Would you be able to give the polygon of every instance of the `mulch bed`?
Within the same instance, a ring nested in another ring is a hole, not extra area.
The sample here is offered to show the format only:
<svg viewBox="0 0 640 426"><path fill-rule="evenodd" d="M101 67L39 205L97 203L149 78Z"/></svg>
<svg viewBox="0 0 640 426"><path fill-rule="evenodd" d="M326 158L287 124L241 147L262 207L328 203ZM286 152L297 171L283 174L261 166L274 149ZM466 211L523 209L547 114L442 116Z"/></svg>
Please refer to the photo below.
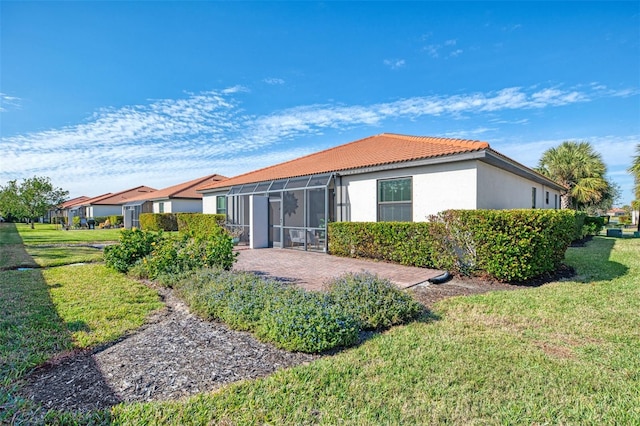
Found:
<svg viewBox="0 0 640 426"><path fill-rule="evenodd" d="M304 363L317 359L317 355L287 352L256 340L251 334L232 330L220 323L204 321L189 312L185 304L169 290L160 289L165 299L166 307L141 329L110 346L91 352L71 353L53 360L36 369L25 378L21 391L22 396L41 404L46 409L69 411L102 409L123 402L172 400L202 392L210 391L231 382L265 376L279 369Z"/></svg>
<svg viewBox="0 0 640 426"><path fill-rule="evenodd" d="M171 290L160 288L166 307L152 317L146 325L134 333L107 347L88 352L74 352L55 358L36 369L24 379L20 391L23 396L41 404L43 408L67 411L83 411L107 408L121 402L173 400L198 393L210 391L236 381L266 376L279 369L313 361L320 356L284 351L257 340L249 333L235 331L220 323L204 321L189 312L185 304L175 296ZM428 308L438 301L448 297L483 293L500 290L511 291L569 278L574 275L573 269L564 266L555 273L518 285L474 278L456 277L444 284L423 284L410 289L413 296Z"/></svg>

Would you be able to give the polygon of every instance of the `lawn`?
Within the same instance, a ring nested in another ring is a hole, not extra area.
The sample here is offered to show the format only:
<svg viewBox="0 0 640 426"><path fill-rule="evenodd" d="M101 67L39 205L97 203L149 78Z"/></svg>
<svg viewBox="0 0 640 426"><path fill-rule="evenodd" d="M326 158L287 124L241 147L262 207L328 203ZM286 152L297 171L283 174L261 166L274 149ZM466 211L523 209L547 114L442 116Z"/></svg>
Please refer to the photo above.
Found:
<svg viewBox="0 0 640 426"><path fill-rule="evenodd" d="M34 245L38 245L95 243L114 242L118 241L121 229L92 229L70 230L66 231L53 224L36 224L33 230L28 224L15 224L16 227L22 239L22 243L27 246Z"/></svg>
<svg viewBox="0 0 640 426"><path fill-rule="evenodd" d="M577 279L514 292L497 292L478 296L453 298L436 304L434 314L440 319L398 327L377 336L358 347L307 365L279 372L265 379L233 385L214 393L176 402L118 405L111 413L113 424L205 424L210 423L269 424L423 424L442 423L467 424L640 424L640 281L640 240L596 238L584 248L570 248L566 262L579 268Z"/></svg>
<svg viewBox="0 0 640 426"><path fill-rule="evenodd" d="M116 424L392 424L640 424L640 239L615 239L596 236L586 247L568 249L566 261L577 269L576 278L529 289L447 299L436 304L430 319L391 329L355 347L309 364L278 372L266 378L238 383L210 393L179 401L116 405L110 411L78 415L49 413L52 423L90 422ZM131 316L144 317L158 302L144 289L128 292L136 284L121 276L110 275L98 264L19 272L1 270L0 303L8 308L9 316L2 319L0 345L5 391L0 396L0 405L14 410L19 404L10 398L10 389L28 368L66 348L90 346L115 337L104 315L107 305L100 287L107 283L109 296L141 309L132 309ZM137 322L127 323L129 313L122 311L123 330L136 326ZM87 304L88 310L74 308L77 304Z"/></svg>
<svg viewBox="0 0 640 426"><path fill-rule="evenodd" d="M25 375L29 370L54 356L69 350L88 348L112 341L143 324L149 314L162 306L156 292L107 268L102 264L72 265L78 261L77 252L69 251L59 251L58 247L51 248L57 263L70 266L42 269L15 270L15 267L31 262L31 266L36 266L32 257L27 253L13 224L0 224L0 256L4 270L0 270L0 388L0 424L9 420L18 407L30 405L13 396L18 379ZM43 250L38 256L41 260L47 257L47 251ZM38 239L48 239L44 230ZM68 244L77 243L71 239L67 239ZM53 233L65 231L48 230Z"/></svg>

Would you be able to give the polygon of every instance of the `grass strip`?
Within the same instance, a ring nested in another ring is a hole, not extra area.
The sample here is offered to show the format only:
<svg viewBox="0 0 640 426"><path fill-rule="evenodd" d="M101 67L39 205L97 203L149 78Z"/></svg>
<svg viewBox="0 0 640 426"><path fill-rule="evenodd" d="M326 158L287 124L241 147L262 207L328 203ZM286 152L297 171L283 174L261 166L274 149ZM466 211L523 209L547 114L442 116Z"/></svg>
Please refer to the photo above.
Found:
<svg viewBox="0 0 640 426"><path fill-rule="evenodd" d="M75 348L84 348L115 340L127 332L141 326L150 312L163 306L155 291L99 264L66 266L44 270L43 276L47 284L58 315L64 320L71 333Z"/></svg>
<svg viewBox="0 0 640 426"><path fill-rule="evenodd" d="M118 242L121 229L100 229L65 230L61 229L59 225L47 224L36 224L33 230L28 224L14 224L23 242L26 246L33 245L37 245L89 243L108 242Z"/></svg>

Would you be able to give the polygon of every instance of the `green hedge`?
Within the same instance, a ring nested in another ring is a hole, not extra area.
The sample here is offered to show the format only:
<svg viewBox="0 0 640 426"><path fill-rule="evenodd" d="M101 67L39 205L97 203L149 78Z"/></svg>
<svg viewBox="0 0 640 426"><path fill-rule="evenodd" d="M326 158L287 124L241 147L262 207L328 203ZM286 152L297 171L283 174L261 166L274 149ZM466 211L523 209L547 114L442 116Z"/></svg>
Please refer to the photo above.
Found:
<svg viewBox="0 0 640 426"><path fill-rule="evenodd" d="M584 215L570 210L450 210L430 218L430 222L420 223L351 223L341 222L329 224L329 251L336 255L371 258L395 262L408 265L444 269L469 275L476 274L487 274L499 280L512 282L523 281L555 270L564 258L564 254L571 241L583 231Z"/></svg>
<svg viewBox="0 0 640 426"><path fill-rule="evenodd" d="M177 216L178 231L199 235L208 235L215 227L223 227L226 220L226 215L222 214L211 214L189 213L178 213Z"/></svg>
<svg viewBox="0 0 640 426"><path fill-rule="evenodd" d="M605 218L600 216L588 216L584 218L583 234L588 235L597 235L601 232L605 225Z"/></svg>
<svg viewBox="0 0 640 426"><path fill-rule="evenodd" d="M441 237L444 232L444 225L440 223L420 222L413 223L407 222L331 222L329 226L329 250L331 254L348 257L361 257L388 261L412 266L438 268L450 268L455 260L451 257L447 258L442 256L445 251L445 246Z"/></svg>
<svg viewBox="0 0 640 426"><path fill-rule="evenodd" d="M174 213L142 213L139 218L141 230L142 229L149 231L178 231L178 224L177 215Z"/></svg>

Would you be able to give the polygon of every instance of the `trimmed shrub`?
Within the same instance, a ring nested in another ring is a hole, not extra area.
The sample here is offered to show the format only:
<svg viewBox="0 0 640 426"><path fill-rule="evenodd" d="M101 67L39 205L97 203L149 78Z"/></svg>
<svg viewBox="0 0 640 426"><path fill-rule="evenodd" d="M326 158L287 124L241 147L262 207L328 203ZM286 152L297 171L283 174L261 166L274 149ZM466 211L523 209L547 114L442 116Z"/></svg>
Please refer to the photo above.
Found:
<svg viewBox="0 0 640 426"><path fill-rule="evenodd" d="M584 218L583 233L585 235L597 235L601 232L605 225L604 217L595 216L587 216Z"/></svg>
<svg viewBox="0 0 640 426"><path fill-rule="evenodd" d="M141 213L139 219L141 228L150 231L178 231L177 215L173 213Z"/></svg>
<svg viewBox="0 0 640 426"><path fill-rule="evenodd" d="M326 294L290 289L280 296L273 299L266 307L262 314L256 333L259 337L274 343L278 347L286 350L312 353L319 352L338 347L351 346L357 342L359 332L358 321L342 309L342 307L333 303L330 297Z"/></svg>
<svg viewBox="0 0 640 426"><path fill-rule="evenodd" d="M335 279L329 283L329 295L332 301L353 317L358 320L362 329L380 329L408 322L418 317L423 311L422 306L409 295L401 291L389 281L368 273L361 273L357 274L347 274Z"/></svg>
<svg viewBox="0 0 640 426"><path fill-rule="evenodd" d="M333 222L329 224L329 252L335 255L349 257L361 257L388 261L412 266L449 269L454 262L454 258L445 251L444 240L444 226L439 223L419 222L413 223L401 222Z"/></svg>
<svg viewBox="0 0 640 426"><path fill-rule="evenodd" d="M228 270L233 266L238 253L233 251L232 238L221 228L217 228L209 233L206 237L200 236L193 236L182 233L168 237L155 245L151 253L145 260L149 277L153 279L162 274L177 274L185 271L203 268L217 268Z"/></svg>
<svg viewBox="0 0 640 426"><path fill-rule="evenodd" d="M223 214L211 214L189 213L177 213L177 220L178 230L181 232L189 233L193 235L207 235L215 229L223 227L227 216Z"/></svg>
<svg viewBox="0 0 640 426"><path fill-rule="evenodd" d="M97 216L94 218L96 225L98 225L103 224L109 217L107 216Z"/></svg>
<svg viewBox="0 0 640 426"><path fill-rule="evenodd" d="M444 269L468 275L487 274L502 281L523 281L557 269L563 258L567 248L576 235L581 234L584 215L570 210L523 210L449 210L429 218L431 222L413 223L348 223L342 222L329 224L329 251L336 255L379 259L414 266Z"/></svg>
<svg viewBox="0 0 640 426"><path fill-rule="evenodd" d="M572 241L577 241L583 239L586 235L584 226L587 215L585 212L575 212L574 210L575 229Z"/></svg>
<svg viewBox="0 0 640 426"><path fill-rule="evenodd" d="M137 229L131 230L121 230L118 244L106 246L104 250L105 265L125 274L135 263L143 259L152 252L155 245L163 240L164 236L162 233L154 233Z"/></svg>
<svg viewBox="0 0 640 426"><path fill-rule="evenodd" d="M517 282L526 280L554 270L559 266L569 245L576 234L576 212L569 210L523 210L452 210L439 214L436 219L445 224L447 231L449 251L455 253L457 259L456 266L459 273L485 273L501 281Z"/></svg>
<svg viewBox="0 0 640 426"><path fill-rule="evenodd" d="M124 221L124 216L120 215L113 215L109 216L110 225L113 227L119 227Z"/></svg>

